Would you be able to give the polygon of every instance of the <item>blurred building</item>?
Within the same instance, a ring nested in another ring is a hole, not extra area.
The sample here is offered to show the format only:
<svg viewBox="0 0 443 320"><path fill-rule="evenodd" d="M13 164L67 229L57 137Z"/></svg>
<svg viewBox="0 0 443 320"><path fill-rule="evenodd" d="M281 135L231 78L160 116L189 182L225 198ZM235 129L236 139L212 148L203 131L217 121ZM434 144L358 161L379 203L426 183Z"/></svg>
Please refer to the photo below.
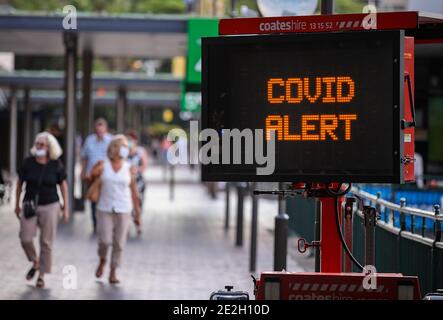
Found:
<svg viewBox="0 0 443 320"><path fill-rule="evenodd" d="M400 11L404 10L419 11L423 11L437 13L443 13L443 0L377 0L379 1L374 1L378 7L382 11Z"/></svg>
<svg viewBox="0 0 443 320"><path fill-rule="evenodd" d="M197 3L197 13L202 16L206 16L221 17L225 16L225 2L222 0L199 0Z"/></svg>

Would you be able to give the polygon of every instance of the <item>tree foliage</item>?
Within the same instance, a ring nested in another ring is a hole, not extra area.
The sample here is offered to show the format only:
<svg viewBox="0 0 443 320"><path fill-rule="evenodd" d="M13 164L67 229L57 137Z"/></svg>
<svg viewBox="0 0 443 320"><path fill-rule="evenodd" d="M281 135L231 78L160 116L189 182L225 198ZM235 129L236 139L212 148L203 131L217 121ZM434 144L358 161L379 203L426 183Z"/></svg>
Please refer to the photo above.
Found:
<svg viewBox="0 0 443 320"><path fill-rule="evenodd" d="M361 0L335 0L335 13L361 13L364 5L367 4L367 1ZM257 2L254 0L237 0L236 5L237 11L241 5L247 5L251 9L258 10ZM321 5L321 0L318 0L318 4L317 13L319 13ZM230 0L227 3L228 5Z"/></svg>
<svg viewBox="0 0 443 320"><path fill-rule="evenodd" d="M10 0L9 3L17 9L22 10L37 11L35 10L49 11L61 10L66 5L70 4L75 6L78 11L91 12L126 13L165 13L176 14L185 12L185 0L74 0L70 1L66 0ZM361 12L366 1L358 0L335 0L335 9L336 13L354 13ZM236 0L236 7L238 10L241 5L246 5L252 9L257 10L256 0ZM226 8L229 8L231 0L226 0ZM319 1L319 10L321 1Z"/></svg>
<svg viewBox="0 0 443 320"><path fill-rule="evenodd" d="M366 3L367 5L367 1L355 0L336 0L335 9L336 13L361 13L363 8Z"/></svg>
<svg viewBox="0 0 443 320"><path fill-rule="evenodd" d="M61 10L66 5L74 5L78 11L89 12L125 13L183 13L185 10L185 5L183 0L75 0L71 1L63 0L10 0L9 3L15 8L19 10L25 10L34 11L38 10L43 11L50 11Z"/></svg>

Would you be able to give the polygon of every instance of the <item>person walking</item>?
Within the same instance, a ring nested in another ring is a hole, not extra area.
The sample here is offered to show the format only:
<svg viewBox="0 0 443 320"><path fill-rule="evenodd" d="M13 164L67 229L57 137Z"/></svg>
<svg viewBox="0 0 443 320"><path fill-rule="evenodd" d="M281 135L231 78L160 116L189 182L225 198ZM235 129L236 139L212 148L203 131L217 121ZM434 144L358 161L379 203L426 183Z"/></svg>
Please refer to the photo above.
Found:
<svg viewBox="0 0 443 320"><path fill-rule="evenodd" d="M19 178L17 182L15 212L20 222L20 229L19 236L23 250L32 265L26 276L27 281L32 279L38 270L39 274L36 284L38 288L44 288L44 275L51 272L52 258L52 247L55 237L61 208L57 191L59 185L63 199L63 218L66 223L69 219L68 188L64 166L59 158L62 154L62 149L54 136L47 132L42 132L36 136L34 145L31 150L31 156L25 159L18 173ZM37 255L33 240L40 229L40 254ZM20 202L23 184L26 188L23 203Z"/></svg>
<svg viewBox="0 0 443 320"><path fill-rule="evenodd" d="M132 170L136 180L137 190L139 195L141 212L143 212L143 205L144 195L146 184L144 179L143 174L147 167L148 163L148 158L146 150L138 144L138 138L137 134L133 131L129 131L126 135L128 140L129 153L128 160L131 165ZM140 223L136 224L137 232L138 235L142 234L141 221L140 219Z"/></svg>
<svg viewBox="0 0 443 320"><path fill-rule="evenodd" d="M102 118L98 118L95 122L95 133L88 136L85 140L83 147L81 151L82 165L82 171L81 175L87 186L90 187L92 180L90 175L93 167L100 161L105 159L108 146L112 138L112 135L108 133L108 125L106 120ZM97 230L96 203L91 200L91 212L93 227L93 233L96 234Z"/></svg>
<svg viewBox="0 0 443 320"><path fill-rule="evenodd" d="M107 158L97 163L93 168L91 172L91 176L93 180L92 188L98 188L97 216L98 248L99 264L96 270L96 277L100 278L103 274L107 259L108 248L112 245L109 282L115 284L120 282L117 277L116 272L121 263L121 257L127 240L129 221L133 210L135 211L134 220L136 224L140 224L140 206L135 177L132 173L130 164L127 160L129 153L128 143L127 138L120 134L113 137L107 149ZM95 193L89 190L88 194Z"/></svg>

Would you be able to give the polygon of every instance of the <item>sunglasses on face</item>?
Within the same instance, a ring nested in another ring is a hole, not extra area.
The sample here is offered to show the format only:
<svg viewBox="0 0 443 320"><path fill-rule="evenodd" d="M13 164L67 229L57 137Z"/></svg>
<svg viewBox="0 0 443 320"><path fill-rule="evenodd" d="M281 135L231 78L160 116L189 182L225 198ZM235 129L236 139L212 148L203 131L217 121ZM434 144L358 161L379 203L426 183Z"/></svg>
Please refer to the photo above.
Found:
<svg viewBox="0 0 443 320"><path fill-rule="evenodd" d="M36 142L35 145L37 147L46 147L47 146L46 143L38 142Z"/></svg>

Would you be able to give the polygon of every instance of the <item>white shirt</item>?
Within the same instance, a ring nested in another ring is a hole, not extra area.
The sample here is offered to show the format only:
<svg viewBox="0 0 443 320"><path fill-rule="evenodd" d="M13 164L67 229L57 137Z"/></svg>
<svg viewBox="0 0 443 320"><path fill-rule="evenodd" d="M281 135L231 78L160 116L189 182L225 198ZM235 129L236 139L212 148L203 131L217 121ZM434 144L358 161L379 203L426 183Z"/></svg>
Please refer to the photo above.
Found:
<svg viewBox="0 0 443 320"><path fill-rule="evenodd" d="M127 161L123 161L122 167L116 172L113 169L110 161L107 158L104 162L104 166L101 178L101 187L99 200L96 208L101 211L119 213L131 213L133 209L133 206L130 187L131 179L130 165Z"/></svg>
<svg viewBox="0 0 443 320"><path fill-rule="evenodd" d="M87 159L86 173L89 174L94 165L99 161L107 159L107 149L109 144L112 139L112 134L106 133L101 141L96 134L92 134L87 137L84 143L84 145L81 151L81 156L83 159Z"/></svg>

